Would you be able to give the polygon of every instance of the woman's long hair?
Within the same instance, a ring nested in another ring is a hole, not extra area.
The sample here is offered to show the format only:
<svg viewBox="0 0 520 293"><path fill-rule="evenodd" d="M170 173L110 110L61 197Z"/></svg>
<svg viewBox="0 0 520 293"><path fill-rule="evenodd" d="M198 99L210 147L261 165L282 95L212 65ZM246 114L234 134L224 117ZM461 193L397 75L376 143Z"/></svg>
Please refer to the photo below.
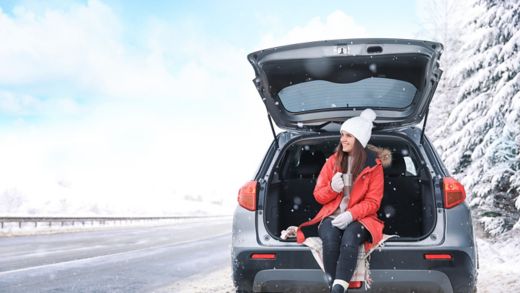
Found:
<svg viewBox="0 0 520 293"><path fill-rule="evenodd" d="M340 141L336 149L336 160L335 165L336 169L343 173L346 173L348 169L348 157L351 156L353 157L352 162L352 167L351 167L353 182L361 172L366 160L367 156L365 148L361 144L356 138L355 140L354 146L351 153L344 152L342 145Z"/></svg>

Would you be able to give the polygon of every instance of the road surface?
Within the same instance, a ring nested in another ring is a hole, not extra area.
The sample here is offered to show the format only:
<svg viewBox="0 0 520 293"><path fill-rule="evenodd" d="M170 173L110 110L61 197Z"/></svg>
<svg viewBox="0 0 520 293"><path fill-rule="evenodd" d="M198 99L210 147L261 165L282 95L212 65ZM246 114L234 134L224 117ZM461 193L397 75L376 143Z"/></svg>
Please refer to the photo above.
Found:
<svg viewBox="0 0 520 293"><path fill-rule="evenodd" d="M147 292L162 291L170 285L192 276L213 272L230 264L231 218L207 221L197 219L181 223L157 226L116 228L100 231L66 233L49 235L40 235L0 238L0 292Z"/></svg>

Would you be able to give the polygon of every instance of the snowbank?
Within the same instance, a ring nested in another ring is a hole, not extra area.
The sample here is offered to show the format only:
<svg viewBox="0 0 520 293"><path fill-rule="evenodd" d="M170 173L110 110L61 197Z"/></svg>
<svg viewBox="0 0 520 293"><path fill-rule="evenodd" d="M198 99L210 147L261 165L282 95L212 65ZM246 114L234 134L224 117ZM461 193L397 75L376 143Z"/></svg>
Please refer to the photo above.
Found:
<svg viewBox="0 0 520 293"><path fill-rule="evenodd" d="M492 242L491 240L483 238L478 238L477 241L480 258L480 266L478 278L478 292L481 293L491 292L495 293L502 292L520 292L520 254L517 252L520 251L520 229L515 229Z"/></svg>
<svg viewBox="0 0 520 293"><path fill-rule="evenodd" d="M182 281L177 282L170 286L158 289L152 292L156 293L176 292L181 293L204 293L208 292L223 293L234 293L235 291L232 280L232 275L230 265L224 268L205 275L196 275Z"/></svg>

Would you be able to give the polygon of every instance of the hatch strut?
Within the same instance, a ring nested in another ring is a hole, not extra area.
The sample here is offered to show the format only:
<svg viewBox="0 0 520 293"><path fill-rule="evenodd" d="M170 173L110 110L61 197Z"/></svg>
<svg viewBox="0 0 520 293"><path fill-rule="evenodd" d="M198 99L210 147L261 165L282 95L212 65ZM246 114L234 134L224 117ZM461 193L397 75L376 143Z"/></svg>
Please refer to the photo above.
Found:
<svg viewBox="0 0 520 293"><path fill-rule="evenodd" d="M268 117L270 125L276 146L277 149L279 149L279 145L278 142L274 128L271 116L268 113Z"/></svg>
<svg viewBox="0 0 520 293"><path fill-rule="evenodd" d="M420 144L422 145L424 140L424 136L426 124L428 116L429 110L429 108L426 112L424 120L423 127L421 135Z"/></svg>

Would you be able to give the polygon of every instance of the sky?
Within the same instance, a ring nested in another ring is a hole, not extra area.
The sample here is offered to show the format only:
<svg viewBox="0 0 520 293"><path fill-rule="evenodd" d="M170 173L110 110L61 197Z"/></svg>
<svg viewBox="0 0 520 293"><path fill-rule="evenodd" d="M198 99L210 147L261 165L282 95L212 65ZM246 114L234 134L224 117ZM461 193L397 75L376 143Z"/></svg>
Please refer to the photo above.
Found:
<svg viewBox="0 0 520 293"><path fill-rule="evenodd" d="M8 1L0 1L0 131L0 193L18 194L35 209L46 202L64 199L77 203L101 203L116 207L116 212L143 210L153 212L177 205L180 199L188 196L221 202L231 211L235 204L238 189L252 177L272 139L266 110L251 81L254 73L245 56L255 50L292 43L326 39L372 37L423 39L416 0L374 1L364 4L360 1L292 1L155 1L151 2L115 0L71 1Z"/></svg>

